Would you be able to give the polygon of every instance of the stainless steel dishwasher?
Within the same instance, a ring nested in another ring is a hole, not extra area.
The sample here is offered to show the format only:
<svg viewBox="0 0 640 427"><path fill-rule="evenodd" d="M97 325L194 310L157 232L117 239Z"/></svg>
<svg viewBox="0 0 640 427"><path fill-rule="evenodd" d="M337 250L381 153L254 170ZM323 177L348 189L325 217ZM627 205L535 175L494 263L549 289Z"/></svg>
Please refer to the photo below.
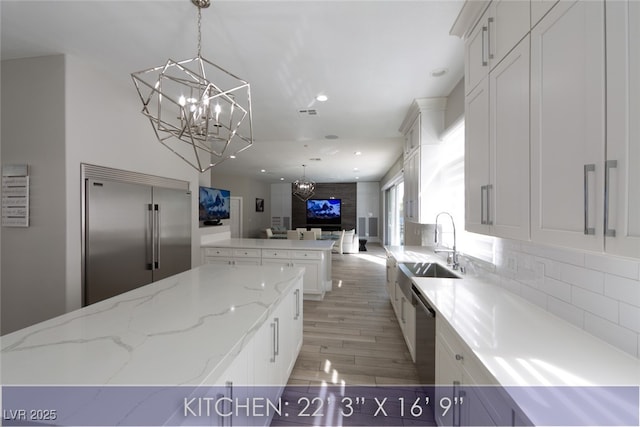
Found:
<svg viewBox="0 0 640 427"><path fill-rule="evenodd" d="M413 284L411 290L412 296L411 300L416 309L416 366L420 380L423 385L435 385L435 353L436 331L436 312L430 305L426 299Z"/></svg>

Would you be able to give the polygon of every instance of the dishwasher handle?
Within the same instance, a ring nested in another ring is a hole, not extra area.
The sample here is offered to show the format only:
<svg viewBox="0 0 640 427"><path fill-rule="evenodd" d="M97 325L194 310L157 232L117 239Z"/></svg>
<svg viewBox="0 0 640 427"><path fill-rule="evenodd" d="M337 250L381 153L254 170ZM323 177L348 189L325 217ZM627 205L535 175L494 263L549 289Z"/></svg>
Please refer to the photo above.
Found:
<svg viewBox="0 0 640 427"><path fill-rule="evenodd" d="M416 289L415 285L412 285L413 300L418 303L418 304L429 317L435 318L436 314L435 310L431 307L421 294L419 290Z"/></svg>

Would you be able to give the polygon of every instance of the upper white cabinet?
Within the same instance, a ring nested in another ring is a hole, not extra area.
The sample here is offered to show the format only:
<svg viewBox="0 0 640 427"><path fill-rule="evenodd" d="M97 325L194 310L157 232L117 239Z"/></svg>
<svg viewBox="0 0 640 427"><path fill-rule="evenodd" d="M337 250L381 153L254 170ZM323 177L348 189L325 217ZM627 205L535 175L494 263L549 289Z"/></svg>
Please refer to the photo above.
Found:
<svg viewBox="0 0 640 427"><path fill-rule="evenodd" d="M481 81L518 43L530 30L530 6L529 1L493 0L465 42L465 90L467 94L476 87Z"/></svg>
<svg viewBox="0 0 640 427"><path fill-rule="evenodd" d="M529 40L527 36L465 98L465 227L469 231L509 238L529 239Z"/></svg>
<svg viewBox="0 0 640 427"><path fill-rule="evenodd" d="M607 1L606 6L606 53L607 79L606 86L607 130L607 157L604 165L605 205L605 250L610 253L640 258L640 76L640 1Z"/></svg>
<svg viewBox="0 0 640 427"><path fill-rule="evenodd" d="M399 130L405 135L404 170L404 213L407 220L412 222L423 223L432 221L435 217L427 196L429 183L433 177L432 173L437 170L434 165L437 161L440 142L440 135L444 127L444 111L446 107L446 98L424 98L414 100Z"/></svg>
<svg viewBox="0 0 640 427"><path fill-rule="evenodd" d="M531 27L533 28L544 16L559 0L530 0L531 12Z"/></svg>
<svg viewBox="0 0 640 427"><path fill-rule="evenodd" d="M531 233L533 241L590 250L603 250L603 210L605 134L605 99L604 2L585 0L573 2L559 2L531 32L531 205Z"/></svg>

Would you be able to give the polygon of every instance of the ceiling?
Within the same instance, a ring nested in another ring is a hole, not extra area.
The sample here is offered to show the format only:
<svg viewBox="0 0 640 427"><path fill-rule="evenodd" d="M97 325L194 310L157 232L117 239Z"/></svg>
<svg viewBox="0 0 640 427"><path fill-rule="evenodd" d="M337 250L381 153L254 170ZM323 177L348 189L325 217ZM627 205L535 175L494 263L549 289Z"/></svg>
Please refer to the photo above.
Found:
<svg viewBox="0 0 640 427"><path fill-rule="evenodd" d="M202 11L202 55L250 83L252 95L254 145L234 159L216 166L216 172L249 175L264 181L293 180L301 176L306 163L306 176L317 182L378 181L401 155L402 145L399 128L414 98L447 96L463 76L463 43L448 33L462 5L463 0L293 1L213 0L211 7ZM190 0L68 1L2 0L1 5L1 58L7 59L63 53L77 56L122 78L135 92L129 73L162 64L169 58L179 60L194 57L197 51L197 9ZM443 68L449 70L443 76L435 77L430 73ZM316 116L301 114L298 110L311 109L318 111ZM328 95L328 101L320 103L314 99L319 94ZM326 139L331 134L338 139Z"/></svg>

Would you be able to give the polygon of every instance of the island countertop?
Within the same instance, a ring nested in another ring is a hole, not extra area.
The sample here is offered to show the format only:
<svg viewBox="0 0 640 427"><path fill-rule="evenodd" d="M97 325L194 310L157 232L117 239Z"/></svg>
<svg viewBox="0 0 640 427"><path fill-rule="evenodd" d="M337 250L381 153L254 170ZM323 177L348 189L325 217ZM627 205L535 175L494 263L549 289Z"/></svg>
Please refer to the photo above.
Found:
<svg viewBox="0 0 640 427"><path fill-rule="evenodd" d="M298 250L316 250L327 251L331 250L336 240L302 240L280 239L260 239L238 238L231 239L221 240L212 242L202 245L203 248L211 247L220 248L240 248L263 249Z"/></svg>
<svg viewBox="0 0 640 427"><path fill-rule="evenodd" d="M214 382L224 371L289 290L303 277L304 269L269 266L237 266L204 265L1 337L1 353L2 381L4 385L45 384L68 385L92 384L105 385L199 385Z"/></svg>

